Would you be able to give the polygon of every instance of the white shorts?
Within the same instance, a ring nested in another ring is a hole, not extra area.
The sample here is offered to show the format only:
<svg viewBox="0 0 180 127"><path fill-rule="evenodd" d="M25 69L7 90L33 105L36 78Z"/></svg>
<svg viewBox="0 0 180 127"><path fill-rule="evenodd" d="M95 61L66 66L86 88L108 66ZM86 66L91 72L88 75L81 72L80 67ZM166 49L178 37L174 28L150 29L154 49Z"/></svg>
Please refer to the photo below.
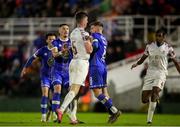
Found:
<svg viewBox="0 0 180 127"><path fill-rule="evenodd" d="M85 80L88 73L89 67L89 61L87 60L76 59L72 59L69 66L69 78L70 82L69 80L69 85L76 84L84 86L85 84Z"/></svg>
<svg viewBox="0 0 180 127"><path fill-rule="evenodd" d="M161 89L161 91L164 87L164 86L166 79L166 74L158 73L154 74L156 73L152 74L147 74L144 79L144 84L142 90L153 90L151 89L155 86Z"/></svg>

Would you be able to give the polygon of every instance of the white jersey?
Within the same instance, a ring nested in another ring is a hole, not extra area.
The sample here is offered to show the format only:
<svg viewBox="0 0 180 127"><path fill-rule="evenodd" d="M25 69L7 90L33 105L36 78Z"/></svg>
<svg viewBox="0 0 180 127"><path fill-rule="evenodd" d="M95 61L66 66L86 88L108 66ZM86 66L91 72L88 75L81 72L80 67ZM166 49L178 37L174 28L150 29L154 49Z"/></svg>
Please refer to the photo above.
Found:
<svg viewBox="0 0 180 127"><path fill-rule="evenodd" d="M88 60L90 58L90 54L87 53L85 47L84 42L85 44L86 36L89 36L89 33L87 32L82 28L76 28L71 32L70 37L72 45L73 53L73 59L81 59Z"/></svg>
<svg viewBox="0 0 180 127"><path fill-rule="evenodd" d="M165 41L164 44L159 47L157 46L156 42L152 42L152 43L147 45L145 50L144 54L148 56L149 60L149 63L147 72L152 73L156 74L154 73L158 72L156 73L164 73L166 76L168 73L167 69L168 65L168 54L172 52L173 52L173 48L168 44Z"/></svg>

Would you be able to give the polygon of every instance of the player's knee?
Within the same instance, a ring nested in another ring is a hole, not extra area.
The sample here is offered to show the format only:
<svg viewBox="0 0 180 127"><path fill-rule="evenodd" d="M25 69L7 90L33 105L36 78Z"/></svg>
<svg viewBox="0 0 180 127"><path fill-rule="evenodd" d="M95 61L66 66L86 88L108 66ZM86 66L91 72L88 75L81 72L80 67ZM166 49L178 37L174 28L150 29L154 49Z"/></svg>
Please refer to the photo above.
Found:
<svg viewBox="0 0 180 127"><path fill-rule="evenodd" d="M54 86L54 91L55 93L59 93L61 90L61 85L59 84Z"/></svg>
<svg viewBox="0 0 180 127"><path fill-rule="evenodd" d="M159 96L157 92L153 92L151 97L151 101L154 102L156 102L159 98Z"/></svg>
<svg viewBox="0 0 180 127"><path fill-rule="evenodd" d="M149 98L142 97L142 101L141 99L142 103L144 103L144 104L149 102Z"/></svg>
<svg viewBox="0 0 180 127"><path fill-rule="evenodd" d="M93 89L94 94L96 98L102 93L97 89Z"/></svg>

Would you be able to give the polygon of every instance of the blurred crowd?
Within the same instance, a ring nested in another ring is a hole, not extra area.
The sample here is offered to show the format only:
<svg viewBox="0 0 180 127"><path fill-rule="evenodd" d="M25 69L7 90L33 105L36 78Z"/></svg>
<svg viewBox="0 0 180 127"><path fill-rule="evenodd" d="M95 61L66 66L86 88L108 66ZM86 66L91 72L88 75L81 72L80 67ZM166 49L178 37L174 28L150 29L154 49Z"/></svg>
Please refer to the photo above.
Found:
<svg viewBox="0 0 180 127"><path fill-rule="evenodd" d="M177 15L180 13L179 4L180 6L180 1L178 0L1 0L0 3L0 17L69 17L73 16L76 11L79 10L87 10L93 16L114 16L127 14L132 15L136 14L141 15L162 15L160 16L169 15Z"/></svg>
<svg viewBox="0 0 180 127"><path fill-rule="evenodd" d="M0 71L0 95L13 96L35 96L40 95L39 68L39 64L33 64L33 69L32 73L28 75L29 76L23 79L20 78L20 74L23 66L28 58L27 56L29 45L28 39L24 38L18 42L18 45L10 45L12 46L6 45L2 45L0 41L0 66L1 64ZM36 46L35 43L37 40L37 38L34 42L34 46ZM32 75L33 73L33 77Z"/></svg>

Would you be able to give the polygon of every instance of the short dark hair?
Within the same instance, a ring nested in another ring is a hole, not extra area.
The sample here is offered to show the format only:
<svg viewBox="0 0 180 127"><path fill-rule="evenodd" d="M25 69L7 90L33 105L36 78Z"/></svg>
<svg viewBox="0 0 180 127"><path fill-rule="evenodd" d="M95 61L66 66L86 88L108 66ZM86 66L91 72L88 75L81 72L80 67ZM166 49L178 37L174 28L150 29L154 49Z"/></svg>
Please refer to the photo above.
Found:
<svg viewBox="0 0 180 127"><path fill-rule="evenodd" d="M57 37L55 33L48 33L45 35L45 39L48 39L49 36L53 36Z"/></svg>
<svg viewBox="0 0 180 127"><path fill-rule="evenodd" d="M80 11L82 12L77 12L75 15L76 22L79 23L83 18L88 17L88 14L85 12L84 12Z"/></svg>
<svg viewBox="0 0 180 127"><path fill-rule="evenodd" d="M163 36L167 34L166 33L165 29L161 28L157 30L156 33L157 34L161 34L162 32Z"/></svg>
<svg viewBox="0 0 180 127"><path fill-rule="evenodd" d="M91 23L90 22L90 26L94 25L95 26L99 26L103 27L103 23L99 21L95 21Z"/></svg>
<svg viewBox="0 0 180 127"><path fill-rule="evenodd" d="M70 27L69 26L69 25L64 23L62 24L60 24L59 27L66 26Z"/></svg>

